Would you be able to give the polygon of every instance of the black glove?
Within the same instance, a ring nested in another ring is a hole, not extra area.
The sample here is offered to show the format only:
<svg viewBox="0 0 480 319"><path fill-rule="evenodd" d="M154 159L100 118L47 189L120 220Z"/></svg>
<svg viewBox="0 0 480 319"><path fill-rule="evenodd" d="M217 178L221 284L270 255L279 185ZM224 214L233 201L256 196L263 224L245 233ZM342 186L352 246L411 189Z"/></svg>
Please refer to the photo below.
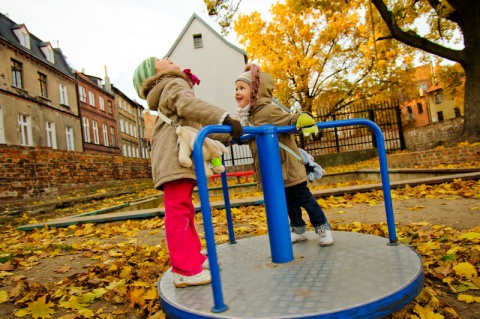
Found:
<svg viewBox="0 0 480 319"><path fill-rule="evenodd" d="M243 128L241 124L238 120L233 119L229 116L227 116L223 122L224 125L230 125L232 128L232 130L230 134L237 142L238 144L239 140L239 139L243 132Z"/></svg>

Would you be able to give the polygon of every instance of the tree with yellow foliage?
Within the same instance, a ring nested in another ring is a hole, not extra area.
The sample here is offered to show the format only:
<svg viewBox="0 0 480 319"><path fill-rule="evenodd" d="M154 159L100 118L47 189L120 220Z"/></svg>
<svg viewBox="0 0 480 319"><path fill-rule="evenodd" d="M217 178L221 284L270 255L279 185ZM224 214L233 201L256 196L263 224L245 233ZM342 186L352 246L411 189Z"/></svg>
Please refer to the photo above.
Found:
<svg viewBox="0 0 480 319"><path fill-rule="evenodd" d="M478 53L480 46L480 29L478 25L478 18L480 14L480 1L476 0L346 0L342 1L312 0L285 0L292 9L301 14L307 10L314 8L324 11L339 12L346 15L351 13L351 8L357 8L371 14L372 34L377 53L380 45L392 48L399 46L403 53L408 54L408 50L417 49L435 56L457 62L462 66L465 74L465 84L464 107L465 113L463 133L458 137L458 141L467 141L474 142L480 140L480 57ZM204 0L208 10L209 14L222 17L221 28L228 28L239 7L241 0ZM426 32L421 32L419 25L425 25ZM453 44L463 48L457 49Z"/></svg>
<svg viewBox="0 0 480 319"><path fill-rule="evenodd" d="M296 14L288 5L277 3L271 7L270 12L272 16L269 22L263 21L258 11L248 15L240 14L234 24L234 29L238 36L239 42L249 54L250 59L254 60L262 66L263 70L271 74L276 81L275 95L283 104L290 105L298 102L305 111L324 114L346 106L354 101L377 96L382 91L390 98L393 88L401 81L399 75L404 73L395 62L397 58L394 50L376 50L368 23L357 8L353 7L342 10L323 10L308 8Z"/></svg>

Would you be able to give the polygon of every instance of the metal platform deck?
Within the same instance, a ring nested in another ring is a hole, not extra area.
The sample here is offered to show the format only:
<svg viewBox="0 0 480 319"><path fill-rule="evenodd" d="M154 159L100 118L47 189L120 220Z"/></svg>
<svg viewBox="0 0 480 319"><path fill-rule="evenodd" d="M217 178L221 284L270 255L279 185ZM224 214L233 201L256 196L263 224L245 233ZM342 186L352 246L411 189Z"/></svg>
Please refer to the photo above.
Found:
<svg viewBox="0 0 480 319"><path fill-rule="evenodd" d="M308 232L308 241L293 244L294 260L287 263L272 263L268 236L259 236L238 240L236 244L221 244L216 247L220 264L220 273L227 310L219 313L212 312L213 301L211 285L176 289L173 284L171 271L166 272L158 283L158 287L163 309L168 318L251 318L382 318L402 308L417 296L423 287L424 275L420 256L408 246L402 244L390 245L387 238L365 234L334 231L335 244L329 247L319 247L315 233Z"/></svg>

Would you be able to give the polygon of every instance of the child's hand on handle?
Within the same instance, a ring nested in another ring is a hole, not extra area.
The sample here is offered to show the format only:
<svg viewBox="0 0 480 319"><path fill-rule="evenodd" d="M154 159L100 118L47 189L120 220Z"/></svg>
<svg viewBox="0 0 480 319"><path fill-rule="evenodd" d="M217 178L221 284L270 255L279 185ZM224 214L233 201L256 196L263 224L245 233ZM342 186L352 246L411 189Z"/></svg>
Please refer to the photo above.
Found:
<svg viewBox="0 0 480 319"><path fill-rule="evenodd" d="M237 142L238 143L241 136L243 132L243 128L240 122L239 121L234 119L229 116L227 116L223 122L224 125L230 125L232 128L232 130L230 134Z"/></svg>
<svg viewBox="0 0 480 319"><path fill-rule="evenodd" d="M296 128L297 130L301 129L305 137L309 137L310 135L314 135L318 134L318 128L312 116L307 113L303 113L299 115L299 116L296 123Z"/></svg>

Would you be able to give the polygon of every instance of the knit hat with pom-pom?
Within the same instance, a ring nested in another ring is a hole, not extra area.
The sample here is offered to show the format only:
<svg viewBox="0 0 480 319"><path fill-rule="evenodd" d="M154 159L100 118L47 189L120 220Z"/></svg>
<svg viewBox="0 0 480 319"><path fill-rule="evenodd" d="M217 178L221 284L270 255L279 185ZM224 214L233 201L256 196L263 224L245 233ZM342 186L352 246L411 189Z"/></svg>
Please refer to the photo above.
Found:
<svg viewBox="0 0 480 319"><path fill-rule="evenodd" d="M153 76L156 74L155 65L155 57L149 57L140 63L136 69L134 73L133 80L133 84L137 93L140 98L144 99L147 97L144 97L142 93L141 95L141 90L142 86L148 78Z"/></svg>

